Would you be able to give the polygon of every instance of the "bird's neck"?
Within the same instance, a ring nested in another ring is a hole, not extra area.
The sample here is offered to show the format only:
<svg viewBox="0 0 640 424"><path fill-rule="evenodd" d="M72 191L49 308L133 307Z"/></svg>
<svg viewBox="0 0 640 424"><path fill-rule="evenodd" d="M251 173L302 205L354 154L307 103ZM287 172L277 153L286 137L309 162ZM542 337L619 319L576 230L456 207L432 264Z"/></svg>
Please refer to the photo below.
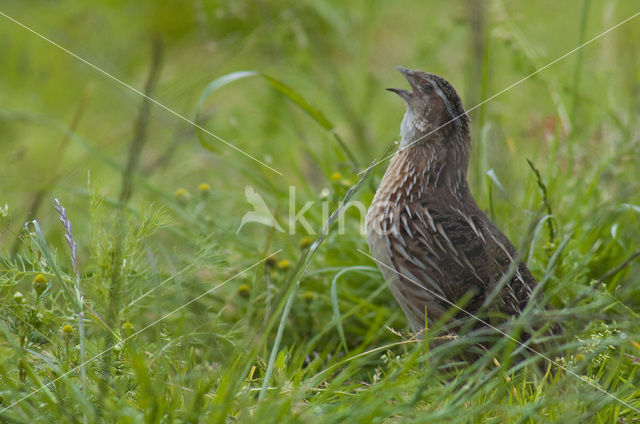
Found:
<svg viewBox="0 0 640 424"><path fill-rule="evenodd" d="M435 132L416 142L405 141L404 146L400 148L399 153L406 162L404 166L414 169L419 178L422 193L426 195L436 192L449 192L456 197L460 197L467 192L467 171L469 155L469 139L455 139L457 138L441 133Z"/></svg>

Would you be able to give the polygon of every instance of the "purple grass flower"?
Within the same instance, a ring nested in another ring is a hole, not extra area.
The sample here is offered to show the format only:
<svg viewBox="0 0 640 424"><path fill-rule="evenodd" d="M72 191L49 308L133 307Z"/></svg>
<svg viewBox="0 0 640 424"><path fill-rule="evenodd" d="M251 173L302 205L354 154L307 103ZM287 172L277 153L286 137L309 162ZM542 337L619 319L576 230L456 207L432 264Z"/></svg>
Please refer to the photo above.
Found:
<svg viewBox="0 0 640 424"><path fill-rule="evenodd" d="M65 208L61 204L57 198L55 198L55 208L58 212L60 216L60 220L65 228L65 237L70 247L72 258L72 263L74 270L77 274L78 270L77 269L76 257L77 253L77 247L75 242L73 239L71 223L67 216Z"/></svg>

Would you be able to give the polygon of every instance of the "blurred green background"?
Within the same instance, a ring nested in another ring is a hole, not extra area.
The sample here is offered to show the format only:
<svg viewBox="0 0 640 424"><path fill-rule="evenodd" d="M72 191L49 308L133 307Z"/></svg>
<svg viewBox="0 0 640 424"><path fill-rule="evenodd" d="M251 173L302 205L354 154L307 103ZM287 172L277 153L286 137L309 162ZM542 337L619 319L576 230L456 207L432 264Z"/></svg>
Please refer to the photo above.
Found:
<svg viewBox="0 0 640 424"><path fill-rule="evenodd" d="M405 84L392 67L400 65L434 72L452 81L468 109L634 13L634 2L585 2L589 10L583 11L583 2L429 2L223 2L23 2L4 2L3 12L141 91L151 64L151 46L154 39L162 38L164 55L154 99L192 120L199 98L208 81L237 70L258 70L290 85L329 118L364 168L396 136L404 109L401 101L382 89ZM53 165L64 173L56 189L60 198L69 190L86 188L87 171L110 188L119 171L104 165L106 160L122 166L133 134L141 97L3 17L1 66L3 157L2 192L14 211L24 211L31 193L43 185ZM545 169L571 166L575 174L588 174L594 159L608 153L619 141L608 129L624 132L625 139L633 138L638 112L638 26L633 20L472 112L475 133L472 184L477 190L484 186L484 172L494 167L509 191L518 197L528 171L523 158L530 158ZM329 135L261 80L246 80L220 90L206 102L206 128L261 160L267 159L285 175L279 179L265 172L264 177L278 185L290 185L303 178L319 188L338 164L332 155L335 145ZM159 187L193 186L194 181L206 180L225 189L242 187L247 181L235 176L257 165L211 138L211 143L219 147L218 156L204 151L198 144L191 125L153 106L140 167L154 173L152 183ZM80 116L74 131L89 147L76 140L71 142L57 164L51 163L60 143L61 129L69 126L77 112ZM559 132L563 139L555 147L544 133ZM162 164L171 172L157 172L156 160L168 157ZM554 148L563 154L550 164Z"/></svg>
<svg viewBox="0 0 640 424"><path fill-rule="evenodd" d="M322 200L334 210L364 169L397 138L405 105L384 87L406 87L395 65L439 73L455 86L470 113L473 137L469 176L471 188L480 206L519 247L541 213L553 213L553 231L536 231L527 260L536 278L548 277L551 303L560 309L640 249L640 16L633 19L522 82L524 78L640 11L636 1L326 1L22 1L4 0L0 12L0 74L0 206L6 205L0 228L2 322L0 373L0 407L6 407L66 370L76 369L83 354L59 337L65 323L75 326L73 345L82 345L88 358L116 345L123 323L131 323L137 331L278 250L272 262L257 266L140 334L138 343L96 358L86 372L53 390L59 401L42 400L45 389L0 415L10 421L95 420L113 413L114 421L270 420L274 422L400 419L458 417L461 400L454 396L459 387L445 379L429 397L405 400L404 387L423 387L418 372L408 372L398 387L396 371L411 369L410 350L383 350L321 385L305 380L322 366L337 366L340 357L398 341L394 328L406 332L406 322L371 261L356 249L368 251L358 210L348 209L345 231L333 228L313 257L308 250L323 224ZM630 342L640 330L633 320L640 305L638 266L632 259L597 288L602 296L582 308L574 332L618 349L603 360L601 347L588 350L585 376L604 378L612 391L619 376L628 382L618 396L637 399L630 356L638 353ZM504 379L464 398L468 412L461 420L601 419L635 416L617 403L562 390L581 383L570 378L555 397L536 394L514 401ZM73 301L61 294L77 281L53 198L61 201L72 224L83 296L96 317L86 319L86 335L78 336ZM236 234L244 213L253 209L244 196L247 185L253 187L285 230L284 234L251 222ZM295 187L297 209L314 202L305 216L315 231L287 225L291 187ZM284 84L279 90L262 77L243 78L206 93L207 85L226 74L254 70ZM155 104L144 101L143 93L280 172L270 170ZM354 198L368 206L388 162L376 166ZM269 363L275 368L272 410L256 399ZM295 302L285 317L278 361L269 360L280 314L289 295ZM32 282L37 273L45 274L50 288L41 298L33 293ZM46 246L24 230L25 221L38 221ZM547 190L546 200L526 159L534 163ZM626 329L625 341L610 327L611 321ZM295 268L307 258L311 264L304 275ZM617 358L609 376L602 364ZM319 391L290 389L305 384ZM577 343L566 358L582 351ZM69 52L114 77L108 77ZM497 399L489 408L485 397Z"/></svg>

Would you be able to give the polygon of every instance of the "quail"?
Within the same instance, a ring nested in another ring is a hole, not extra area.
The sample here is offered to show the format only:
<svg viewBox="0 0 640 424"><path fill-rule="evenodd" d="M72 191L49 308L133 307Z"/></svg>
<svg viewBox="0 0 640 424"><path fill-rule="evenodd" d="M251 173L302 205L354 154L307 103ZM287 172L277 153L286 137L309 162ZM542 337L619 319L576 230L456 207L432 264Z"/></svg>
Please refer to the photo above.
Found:
<svg viewBox="0 0 640 424"><path fill-rule="evenodd" d="M416 333L422 333L427 322L439 320L455 303L471 314L487 310L503 318L520 315L530 298L536 281L523 262L509 269L519 255L511 242L487 217L476 204L467 184L467 170L471 143L470 122L458 94L449 82L434 74L397 67L409 82L412 91L394 88L388 88L406 102L406 112L401 124L401 142L384 175L367 214L367 233L370 251L390 289Z"/></svg>

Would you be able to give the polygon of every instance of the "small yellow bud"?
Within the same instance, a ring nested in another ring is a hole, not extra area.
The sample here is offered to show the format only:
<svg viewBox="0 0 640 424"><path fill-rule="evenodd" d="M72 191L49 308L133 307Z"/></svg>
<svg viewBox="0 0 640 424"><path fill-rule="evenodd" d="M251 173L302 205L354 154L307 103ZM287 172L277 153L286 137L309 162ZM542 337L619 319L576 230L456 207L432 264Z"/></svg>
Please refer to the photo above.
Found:
<svg viewBox="0 0 640 424"><path fill-rule="evenodd" d="M277 267L282 270L286 270L290 268L291 267L291 263L289 260L283 259L285 260L282 260L277 263Z"/></svg>
<svg viewBox="0 0 640 424"><path fill-rule="evenodd" d="M189 202L190 198L190 194L187 190L183 188L180 188L176 190L174 195L176 200L183 205Z"/></svg>
<svg viewBox="0 0 640 424"><path fill-rule="evenodd" d="M303 250L309 247L313 242L313 240L309 237L307 236L302 238L299 244L300 248L301 249Z"/></svg>
<svg viewBox="0 0 640 424"><path fill-rule="evenodd" d="M22 293L18 291L14 293L13 298L14 302L18 304L20 304L24 303L24 297Z"/></svg>
<svg viewBox="0 0 640 424"><path fill-rule="evenodd" d="M577 362L581 362L585 360L586 358L584 354L580 353L575 355L575 359Z"/></svg>
<svg viewBox="0 0 640 424"><path fill-rule="evenodd" d="M243 284L238 287L238 293L241 297L246 298L248 298L250 295L250 289L249 285L245 284Z"/></svg>
<svg viewBox="0 0 640 424"><path fill-rule="evenodd" d="M40 297L47 287L47 281L45 277L41 274L38 274L33 280L33 287L36 293L37 297Z"/></svg>
<svg viewBox="0 0 640 424"><path fill-rule="evenodd" d="M334 172L331 176L330 178L332 182L336 182L342 179L342 177L341 173L337 172Z"/></svg>
<svg viewBox="0 0 640 424"><path fill-rule="evenodd" d="M210 184L202 182L204 183L199 184L198 189L199 193L204 197L208 196L211 190Z"/></svg>
<svg viewBox="0 0 640 424"><path fill-rule="evenodd" d="M134 325L128 321L121 325L120 332L122 337L127 338L131 336L134 332Z"/></svg>
<svg viewBox="0 0 640 424"><path fill-rule="evenodd" d="M310 291L306 291L304 294L304 299L307 303L311 303L315 298L315 294L314 293Z"/></svg>
<svg viewBox="0 0 640 424"><path fill-rule="evenodd" d="M65 343L69 343L71 339L72 339L74 334L74 330L72 326L68 324L65 324L61 329L61 335Z"/></svg>
<svg viewBox="0 0 640 424"><path fill-rule="evenodd" d="M342 179L340 182L341 185L348 188L352 186L353 184L351 180L347 179Z"/></svg>

